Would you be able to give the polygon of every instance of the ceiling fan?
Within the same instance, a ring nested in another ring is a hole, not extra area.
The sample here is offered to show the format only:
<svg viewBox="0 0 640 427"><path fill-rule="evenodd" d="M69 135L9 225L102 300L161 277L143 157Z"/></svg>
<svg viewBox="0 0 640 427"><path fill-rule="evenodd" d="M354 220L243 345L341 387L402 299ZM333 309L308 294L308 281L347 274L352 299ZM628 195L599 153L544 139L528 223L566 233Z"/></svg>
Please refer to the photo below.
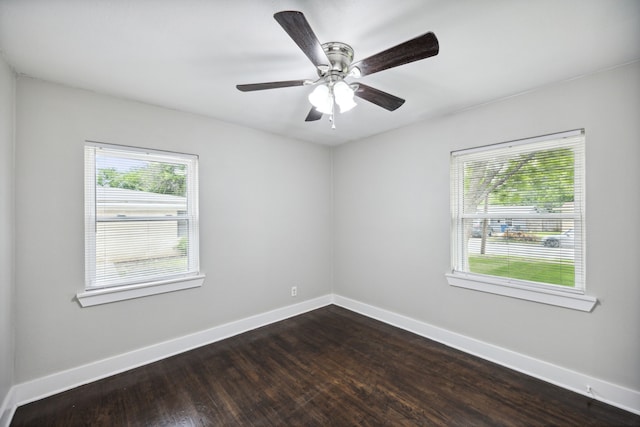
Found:
<svg viewBox="0 0 640 427"><path fill-rule="evenodd" d="M344 80L349 77L358 78L391 68L437 55L439 51L439 45L436 36L431 32L426 33L364 59L353 63L354 52L350 45L340 42L320 43L302 12L296 11L282 11L273 15L276 20L316 67L319 78L315 80L294 80L236 85L237 89L244 92L298 86L317 86L308 98L313 106L304 121L315 121L320 119L323 114L328 114L333 128L335 128L334 111L337 103L341 113L349 110L355 106L354 95L393 112L403 104L405 100L375 88L360 83L350 84Z"/></svg>

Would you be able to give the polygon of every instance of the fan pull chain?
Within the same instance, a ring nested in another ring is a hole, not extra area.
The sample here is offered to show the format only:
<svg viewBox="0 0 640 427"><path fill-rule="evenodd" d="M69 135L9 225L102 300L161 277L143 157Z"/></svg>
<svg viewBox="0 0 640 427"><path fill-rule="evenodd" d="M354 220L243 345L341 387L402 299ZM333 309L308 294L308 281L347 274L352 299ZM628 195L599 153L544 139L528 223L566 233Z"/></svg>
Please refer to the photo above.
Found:
<svg viewBox="0 0 640 427"><path fill-rule="evenodd" d="M331 123L331 127L334 131L336 129L335 122L334 109L335 111L335 101L334 96L332 91L330 95L331 101L331 112L329 118L329 119Z"/></svg>

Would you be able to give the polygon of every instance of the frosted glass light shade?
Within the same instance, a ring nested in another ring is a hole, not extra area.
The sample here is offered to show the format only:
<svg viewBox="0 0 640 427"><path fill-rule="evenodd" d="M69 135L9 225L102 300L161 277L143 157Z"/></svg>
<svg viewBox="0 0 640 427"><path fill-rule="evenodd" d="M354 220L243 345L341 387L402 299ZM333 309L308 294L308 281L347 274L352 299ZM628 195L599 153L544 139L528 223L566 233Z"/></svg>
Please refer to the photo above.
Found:
<svg viewBox="0 0 640 427"><path fill-rule="evenodd" d="M350 110L357 105L354 100L354 92L352 88L347 85L344 81L339 81L334 85L333 90L336 102L340 108L340 112L343 113Z"/></svg>
<svg viewBox="0 0 640 427"><path fill-rule="evenodd" d="M332 114L333 97L329 89L326 85L322 84L316 87L313 92L310 93L308 97L310 103L320 112L324 114Z"/></svg>

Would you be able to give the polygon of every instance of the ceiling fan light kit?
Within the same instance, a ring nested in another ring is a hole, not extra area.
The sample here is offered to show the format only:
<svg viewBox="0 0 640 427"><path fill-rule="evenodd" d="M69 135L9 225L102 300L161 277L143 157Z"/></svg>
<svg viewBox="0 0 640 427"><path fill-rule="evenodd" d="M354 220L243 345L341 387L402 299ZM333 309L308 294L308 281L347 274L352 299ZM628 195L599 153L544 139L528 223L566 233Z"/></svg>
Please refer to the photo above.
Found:
<svg viewBox="0 0 640 427"><path fill-rule="evenodd" d="M243 92L297 86L315 85L317 87L307 96L313 107L304 121L317 121L324 113L328 115L334 129L335 125L334 115L336 103L342 113L349 111L357 105L353 97L357 96L392 112L406 101L393 95L363 84L349 84L344 80L349 77L358 78L384 70L437 55L439 51L439 44L435 35L431 32L426 33L353 64L354 52L350 45L340 42L329 42L321 45L303 14L298 11L281 11L273 16L315 66L319 77L316 81L298 80L236 85L237 89Z"/></svg>

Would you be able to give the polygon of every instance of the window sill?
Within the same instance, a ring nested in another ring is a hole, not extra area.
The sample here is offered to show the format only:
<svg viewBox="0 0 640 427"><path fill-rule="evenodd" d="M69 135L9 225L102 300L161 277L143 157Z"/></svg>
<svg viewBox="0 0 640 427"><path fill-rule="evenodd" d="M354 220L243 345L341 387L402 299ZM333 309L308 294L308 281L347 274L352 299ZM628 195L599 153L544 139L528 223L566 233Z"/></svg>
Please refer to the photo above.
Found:
<svg viewBox="0 0 640 427"><path fill-rule="evenodd" d="M202 285L206 276L202 275L193 276L170 280L122 286L92 290L81 292L75 296L82 307L86 307L153 295L170 292L203 286Z"/></svg>
<svg viewBox="0 0 640 427"><path fill-rule="evenodd" d="M525 285L510 283L499 283L491 278L457 273L446 274L449 285L484 292L541 303L583 311L590 312L597 303L597 298L579 293L565 292L549 289L537 288L533 286L529 287Z"/></svg>

